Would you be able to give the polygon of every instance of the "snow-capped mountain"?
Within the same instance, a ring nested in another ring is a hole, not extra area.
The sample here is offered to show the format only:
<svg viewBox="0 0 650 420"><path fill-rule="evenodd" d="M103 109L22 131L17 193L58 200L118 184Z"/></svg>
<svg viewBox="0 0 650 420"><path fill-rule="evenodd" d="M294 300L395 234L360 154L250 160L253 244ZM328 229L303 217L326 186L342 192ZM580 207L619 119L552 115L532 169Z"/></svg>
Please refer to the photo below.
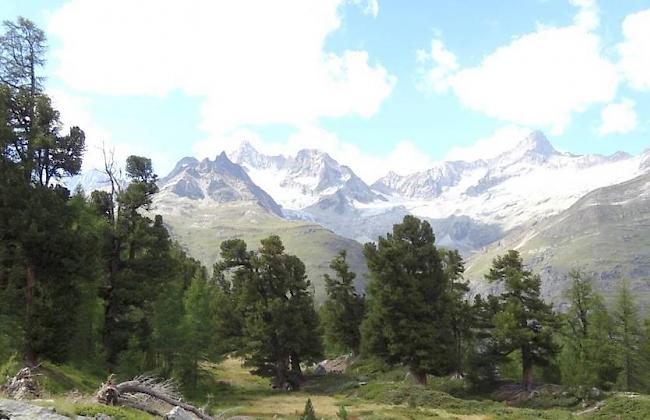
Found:
<svg viewBox="0 0 650 420"><path fill-rule="evenodd" d="M200 161L191 157L182 158L169 175L159 181L160 196L174 196L191 200L221 203L240 201L248 201L257 202L260 206L277 215L281 215L281 208L268 194L254 183L242 167L230 161L225 153L221 153L214 161L207 159Z"/></svg>
<svg viewBox="0 0 650 420"><path fill-rule="evenodd" d="M488 244L512 229L530 221L539 220L562 211L592 190L628 180L650 169L650 154L636 157L620 152L610 156L594 155L574 155L556 150L541 132L535 131L518 141L515 146L493 158L482 160L441 162L424 171L403 175L391 172L369 186L353 173L352 169L338 162L324 152L308 149L299 151L295 156L269 156L261 153L247 142L228 154L233 161L242 165L255 183L265 190L282 206L284 217L312 220L342 235L361 241L374 240L378 234L385 232L405 214L411 213L429 220L437 231L440 243L470 252Z"/></svg>
<svg viewBox="0 0 650 420"><path fill-rule="evenodd" d="M228 202L254 202L274 215L287 219L299 219L317 223L343 236L362 242L373 240L388 231L408 213L430 220L440 244L457 248L468 254L498 240L514 229L559 213L593 190L623 182L650 171L650 150L636 157L620 152L610 156L594 155L576 155L556 150L541 132L531 132L508 150L492 158L472 161L449 161L437 163L427 170L406 175L389 173L369 186L349 167L341 164L325 152L313 149L304 149L291 156L262 154L249 143L242 143L237 149L220 154L214 161L207 159L183 158L169 175L160 180L162 202L172 209L176 200L181 200L184 206L212 206ZM73 180L90 192L100 180L97 174L91 173Z"/></svg>
<svg viewBox="0 0 650 420"><path fill-rule="evenodd" d="M376 193L347 166L340 164L326 153L315 149L302 149L294 156L269 156L259 153L250 143L244 142L235 150L228 153L233 162L240 164L257 184L274 197L287 213L291 214L323 201L330 202L333 198L338 200L342 199L348 202L370 203L377 200L383 200L382 196Z"/></svg>
<svg viewBox="0 0 650 420"><path fill-rule="evenodd" d="M70 191L74 191L78 188L80 188L87 193L89 193L95 190L99 190L110 189L110 181L105 173L97 169L93 169L71 177L65 180L65 185Z"/></svg>
<svg viewBox="0 0 650 420"><path fill-rule="evenodd" d="M413 214L438 220L463 215L482 223L497 226L506 231L531 220L537 220L557 213L567 208L581 197L594 189L622 182L643 173L650 165L645 164L644 155L633 157L620 152L610 156L592 155L581 156L557 151L541 132L532 132L513 148L492 159L469 162L442 162L432 169L404 176L390 174L374 183L372 187L385 193L389 199L387 205L403 205Z"/></svg>

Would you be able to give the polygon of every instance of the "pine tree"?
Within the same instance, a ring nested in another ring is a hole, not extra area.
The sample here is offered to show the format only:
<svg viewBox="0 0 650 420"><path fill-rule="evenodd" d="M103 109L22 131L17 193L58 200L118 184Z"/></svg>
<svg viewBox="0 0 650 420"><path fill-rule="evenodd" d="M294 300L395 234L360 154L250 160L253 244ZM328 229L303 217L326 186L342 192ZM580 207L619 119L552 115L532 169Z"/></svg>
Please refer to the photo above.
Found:
<svg viewBox="0 0 650 420"><path fill-rule="evenodd" d="M162 217L158 215L152 220L140 212L148 210L153 194L157 193L156 179L150 159L138 156L128 156L126 163L126 172L130 179L129 185L123 189L112 168L113 162L105 162L106 172L111 182L111 192L93 192L91 199L98 215L105 217L109 227L105 233L103 252L107 267L106 280L101 292L101 296L105 303L104 328L103 340L109 365L115 366L119 358L119 353L126 350L130 341L139 343L141 351L149 354L151 339L154 304L165 287L174 276L174 259L169 235L163 223ZM146 362L154 364L150 358Z"/></svg>
<svg viewBox="0 0 650 420"><path fill-rule="evenodd" d="M316 420L316 416L315 412L311 399L308 398L307 402L306 402L303 414L300 418L302 419L300 420Z"/></svg>
<svg viewBox="0 0 650 420"><path fill-rule="evenodd" d="M349 271L349 265L346 260L346 252L342 251L330 262L330 268L336 273L334 278L327 274L324 275L327 298L323 305L322 312L322 319L325 336L327 341L342 349L358 354L361 340L360 327L365 311L365 302L364 297L358 294L354 286L355 273Z"/></svg>
<svg viewBox="0 0 650 420"><path fill-rule="evenodd" d="M453 370L458 374L463 374L466 361L471 344L472 338L472 329L474 325L474 319L472 306L465 297L469 290L469 286L468 282L463 280L463 274L465 269L463 260L460 254L457 250L445 250L441 252L443 266L443 270L448 288L448 297L449 301L446 306L450 309L447 314L450 320L450 325L454 343L453 350Z"/></svg>
<svg viewBox="0 0 650 420"><path fill-rule="evenodd" d="M619 365L621 370L618 378L617 385L620 389L627 391L637 391L643 388L643 380L644 368L640 354L641 341L642 339L641 328L638 311L631 292L626 281L623 281L619 287L615 302L615 307L613 313L615 328L614 338L617 350Z"/></svg>
<svg viewBox="0 0 650 420"><path fill-rule="evenodd" d="M205 272L201 270L195 275L185 296L184 303L185 316L182 324L184 333L184 342L179 348L183 350L180 359L182 369L181 377L184 385L189 388L195 388L198 378L198 368L200 361L218 361L219 354L217 342L221 338L216 335L215 287L207 280Z"/></svg>
<svg viewBox="0 0 650 420"><path fill-rule="evenodd" d="M504 290L500 297L501 311L495 314L493 334L503 354L507 355L516 350L520 351L523 376L523 384L527 390L531 390L533 383L533 365L546 365L558 350L553 338L553 334L558 325L557 319L552 310L551 306L546 304L540 297L540 286L541 282L539 276L524 268L522 260L518 252L511 249L506 255L495 258L489 273L485 276L488 281L502 283Z"/></svg>
<svg viewBox="0 0 650 420"><path fill-rule="evenodd" d="M475 296L473 303L470 309L470 315L472 319L471 340L468 350L467 361L468 368L467 377L472 386L478 388L492 385L496 380L498 364L502 361L503 357L498 341L493 334L495 326L494 322L496 314L500 312L501 306L498 297L489 294L485 300L480 294Z"/></svg>
<svg viewBox="0 0 650 420"><path fill-rule="evenodd" d="M80 171L85 139L82 131L75 127L69 135L61 135L59 114L51 105L50 99L43 93L39 71L44 63L46 43L44 33L29 20L20 17L16 22L4 21L5 32L0 38L0 117L2 121L0 132L0 177L4 184L0 191L4 216L0 222L0 229L3 233L2 241L6 246L0 254L4 273L0 275L1 294L14 299L0 314L16 320L24 331L23 352L32 364L42 355L58 360L63 360L70 356L71 338L79 324L77 311L83 299L83 290L90 290L85 284L93 271L94 256L90 255L95 248L89 243L85 228L78 223L80 213L70 201L70 192L59 186L53 187L51 181Z"/></svg>
<svg viewBox="0 0 650 420"><path fill-rule="evenodd" d="M616 351L611 338L613 330L611 319L600 295L593 290L589 280L583 273L577 270L572 270L569 274L571 285L566 294L569 304L569 308L563 318L562 341L563 345L560 357L560 365L563 382L572 385L597 386L605 389L614 381L617 374L615 367L610 361L615 358Z"/></svg>
<svg viewBox="0 0 650 420"><path fill-rule="evenodd" d="M368 265L370 281L367 287L368 298L367 315L362 325L362 354L378 356L390 364L402 364L408 367L419 384L426 384L426 374L444 374L452 369L453 350L454 346L449 319L449 284L444 273L440 255L434 244L435 240L430 224L411 216L406 216L402 223L393 226L393 232L379 238L377 244L369 243L365 245L364 250Z"/></svg>
<svg viewBox="0 0 650 420"><path fill-rule="evenodd" d="M285 253L283 244L278 236L273 235L261 241L259 252L248 252L245 243L239 240L227 241L221 246L221 260L215 267L215 276L222 285L222 293L228 293L232 306L239 312L239 321L234 317L232 327L241 322L241 353L245 358L245 365L253 367L253 373L273 378L274 386L285 387L289 384L294 389L300 386L301 375L300 364L304 362L315 362L322 354L318 318L314 308L313 297L309 290L310 284L306 277L304 264L296 257Z"/></svg>

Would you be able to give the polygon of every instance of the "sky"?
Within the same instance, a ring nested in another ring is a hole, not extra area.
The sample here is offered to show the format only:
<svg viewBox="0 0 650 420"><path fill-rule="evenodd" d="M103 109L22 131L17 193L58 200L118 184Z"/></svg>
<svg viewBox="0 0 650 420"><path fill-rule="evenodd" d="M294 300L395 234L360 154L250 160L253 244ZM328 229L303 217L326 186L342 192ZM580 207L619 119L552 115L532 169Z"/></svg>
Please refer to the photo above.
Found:
<svg viewBox="0 0 650 420"><path fill-rule="evenodd" d="M650 0L313 0L234 0L1 0L0 18L4 20L25 16L45 30L49 45L45 87L67 126L78 125L88 134L85 170L101 166L101 147L112 148L120 159L132 153L152 157L156 171L163 176L184 156L211 157L246 140L266 153L293 153L304 147L323 149L370 183L391 170L403 174L426 169L438 161L488 158L511 146L531 130L542 130L558 150L579 154L593 153L610 154L620 150L636 155L650 146Z"/></svg>

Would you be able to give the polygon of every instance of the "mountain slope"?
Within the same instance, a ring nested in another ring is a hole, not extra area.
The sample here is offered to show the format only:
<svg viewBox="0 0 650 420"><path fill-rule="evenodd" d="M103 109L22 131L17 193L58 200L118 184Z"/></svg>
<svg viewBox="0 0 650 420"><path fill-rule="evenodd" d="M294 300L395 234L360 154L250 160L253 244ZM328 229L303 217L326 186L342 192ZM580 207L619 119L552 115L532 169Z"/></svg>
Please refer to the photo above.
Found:
<svg viewBox="0 0 650 420"><path fill-rule="evenodd" d="M489 269L492 259L510 249L517 249L531 269L541 274L543 282L543 294L555 302L563 302L562 292L567 288L566 273L573 268L581 269L592 278L595 285L608 299L612 297L621 281L626 278L639 302L650 303L650 217L650 174L645 174L628 181L595 190L586 195L566 210L553 217L520 228L471 258L467 266L466 277L472 281L474 292L486 292L492 290L492 286L486 284L482 277Z"/></svg>
<svg viewBox="0 0 650 420"><path fill-rule="evenodd" d="M402 177L392 174L377 181L372 187L390 193L390 201L404 206L415 215L437 219L463 215L487 225L496 225L505 232L534 220L539 220L557 213L567 208L581 197L594 189L628 180L644 172L641 157L634 158L621 152L611 156L589 155L581 156L557 152L541 132L532 132L513 148L491 159L471 162L444 162L429 170Z"/></svg>
<svg viewBox="0 0 650 420"><path fill-rule="evenodd" d="M225 153L221 153L214 161L206 159L200 162L196 159L187 157L178 162L173 171L159 182L160 194L164 195L169 194L194 200L204 200L222 203L237 201L253 201L274 214L281 215L282 211L277 203L263 190L253 182L241 166L235 164L229 160Z"/></svg>
<svg viewBox="0 0 650 420"><path fill-rule="evenodd" d="M574 155L556 150L541 132L535 132L513 142L514 146L494 157L482 160L441 162L424 171L403 175L390 173L369 186L348 167L340 164L325 153L315 150L302 150L295 156L269 156L261 153L248 143L244 143L229 155L244 167L252 180L268 192L281 205L284 218L313 221L343 236L363 242L376 239L377 235L384 233L405 214L412 214L431 221L438 237L448 246L460 249L467 256L532 221L539 221L563 211L592 190L631 179L650 169L650 154L634 157L620 152L610 156L592 155Z"/></svg>
<svg viewBox="0 0 650 420"><path fill-rule="evenodd" d="M219 257L221 241L237 238L245 240L251 249L256 249L261 239L277 233L282 239L288 252L299 256L306 265L308 276L314 285L317 299L322 300L324 296L323 274L329 271L329 262L340 250L346 250L352 270L358 273L357 288L363 289L364 275L367 271L361 245L357 242L341 237L312 222L284 220L281 216L281 209L273 199L254 183L240 166L231 162L223 153L215 161L205 160L200 162L192 158L183 158L171 173L160 181L160 192L154 196L151 212L161 215L172 236L193 256L210 268Z"/></svg>

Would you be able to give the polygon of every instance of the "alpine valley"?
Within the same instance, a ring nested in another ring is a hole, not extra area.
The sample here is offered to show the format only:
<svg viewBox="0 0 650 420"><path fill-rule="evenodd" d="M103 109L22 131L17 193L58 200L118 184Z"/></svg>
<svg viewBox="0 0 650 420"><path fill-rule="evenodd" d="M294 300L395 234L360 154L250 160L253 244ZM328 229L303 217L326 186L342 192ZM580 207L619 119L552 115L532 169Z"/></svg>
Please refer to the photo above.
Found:
<svg viewBox="0 0 650 420"><path fill-rule="evenodd" d="M265 155L245 141L233 150L224 151L213 160L188 157L181 159L170 173L159 181L160 192L155 196L151 212L161 214L171 233L193 256L210 266L217 260L220 241L235 237L244 239L255 248L260 239L274 233L281 236L289 252L297 255L305 262L318 298L323 296L322 274L328 271L328 263L339 250L346 249L353 270L359 273L357 287L362 288L366 269L362 253L362 244L386 233L408 213L430 221L440 246L459 249L467 261L466 276L476 293L490 290L483 278L493 258L509 249L519 249L526 263L542 275L544 295L557 303L561 303L566 273L573 268L581 268L607 297L614 291L617 283L626 279L637 294L647 296L643 303L650 303L650 256L646 251L650 246L650 149L636 157L620 152L610 155L576 155L556 150L541 132L533 131L519 140L514 147L493 158L482 160L441 162L424 171L403 175L390 172L371 184L364 182L354 171L320 150L304 149L293 155ZM68 186L82 185L86 191L102 187L101 178L96 171L72 179Z"/></svg>

